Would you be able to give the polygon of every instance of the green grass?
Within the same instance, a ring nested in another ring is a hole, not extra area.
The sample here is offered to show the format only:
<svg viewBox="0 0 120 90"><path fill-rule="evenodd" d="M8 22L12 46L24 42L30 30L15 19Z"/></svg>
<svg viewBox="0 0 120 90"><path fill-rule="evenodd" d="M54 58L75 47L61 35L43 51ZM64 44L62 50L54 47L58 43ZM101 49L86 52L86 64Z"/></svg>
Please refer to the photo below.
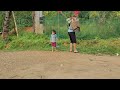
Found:
<svg viewBox="0 0 120 90"><path fill-rule="evenodd" d="M102 40L103 39L99 40L85 40L81 41L79 45L78 46L79 50L81 53L96 54L103 54L116 55L116 53L120 54L120 40L118 39L114 39L110 40L112 39Z"/></svg>
<svg viewBox="0 0 120 90"><path fill-rule="evenodd" d="M18 39L16 36L12 36L10 37L8 42L3 41L0 37L1 40L0 41L1 41L0 46L0 50L7 51L13 51L30 50L41 50L50 51L51 49L50 38L46 35L37 35L33 33L29 33L24 32L20 33ZM102 55L100 54L116 55L116 53L120 54L120 39L116 39L112 38L114 39L105 39L107 40L101 39L85 40L79 40L78 39L77 48L80 53L93 54L98 54ZM56 48L60 51L69 51L69 39L63 39L59 38L57 45L60 47Z"/></svg>
<svg viewBox="0 0 120 90"><path fill-rule="evenodd" d="M107 19L105 23L99 23L98 21L94 20L87 20L83 22L81 21L80 25L81 29L81 32L79 33L77 33L77 38L81 40L81 39L84 40L99 39L105 39L116 38L120 37L120 20L116 19ZM58 32L56 33L59 34L59 37L65 39L67 39L68 38L67 31L68 30L66 21L62 20L62 17L60 20L59 28L58 30L58 25L57 18L53 17L55 18L49 19L46 18L45 30L45 34L48 35L52 34L51 33L51 30L54 29ZM81 18L80 20L82 20Z"/></svg>

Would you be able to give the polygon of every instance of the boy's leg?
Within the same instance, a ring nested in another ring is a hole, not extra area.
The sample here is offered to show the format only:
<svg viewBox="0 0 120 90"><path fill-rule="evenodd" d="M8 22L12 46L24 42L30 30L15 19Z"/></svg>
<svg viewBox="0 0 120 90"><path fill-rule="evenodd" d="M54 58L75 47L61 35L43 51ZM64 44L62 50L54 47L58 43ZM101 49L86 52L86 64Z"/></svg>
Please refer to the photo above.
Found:
<svg viewBox="0 0 120 90"><path fill-rule="evenodd" d="M70 52L72 52L72 48L73 44L71 42L70 44Z"/></svg>
<svg viewBox="0 0 120 90"><path fill-rule="evenodd" d="M74 43L74 51L75 53L78 52L76 48L76 43Z"/></svg>
<svg viewBox="0 0 120 90"><path fill-rule="evenodd" d="M54 51L54 47L52 45L52 53Z"/></svg>

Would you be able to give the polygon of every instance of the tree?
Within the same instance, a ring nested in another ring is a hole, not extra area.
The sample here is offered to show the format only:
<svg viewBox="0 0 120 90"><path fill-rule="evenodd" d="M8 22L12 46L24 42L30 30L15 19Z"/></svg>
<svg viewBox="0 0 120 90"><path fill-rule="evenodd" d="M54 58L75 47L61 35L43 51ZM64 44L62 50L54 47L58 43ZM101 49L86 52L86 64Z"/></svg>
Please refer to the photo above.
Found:
<svg viewBox="0 0 120 90"><path fill-rule="evenodd" d="M9 23L10 20L10 16L11 18L12 11L5 11L5 17L3 25L3 28L2 37L4 40L8 38L9 26L10 21Z"/></svg>
<svg viewBox="0 0 120 90"><path fill-rule="evenodd" d="M41 22L43 17L42 12L43 11L34 11L33 14L33 31L37 34L43 34L43 23Z"/></svg>

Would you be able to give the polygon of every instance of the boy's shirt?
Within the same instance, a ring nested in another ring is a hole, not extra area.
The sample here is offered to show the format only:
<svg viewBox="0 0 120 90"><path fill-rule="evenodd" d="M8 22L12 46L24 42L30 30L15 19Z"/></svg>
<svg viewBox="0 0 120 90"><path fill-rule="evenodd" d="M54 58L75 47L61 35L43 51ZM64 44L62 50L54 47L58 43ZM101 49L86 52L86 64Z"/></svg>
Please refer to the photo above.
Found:
<svg viewBox="0 0 120 90"><path fill-rule="evenodd" d="M70 27L69 25L68 32L74 32L72 28L71 29L71 25Z"/></svg>
<svg viewBox="0 0 120 90"><path fill-rule="evenodd" d="M56 34L52 35L54 34L51 34L50 42L56 42L57 40L57 35Z"/></svg>

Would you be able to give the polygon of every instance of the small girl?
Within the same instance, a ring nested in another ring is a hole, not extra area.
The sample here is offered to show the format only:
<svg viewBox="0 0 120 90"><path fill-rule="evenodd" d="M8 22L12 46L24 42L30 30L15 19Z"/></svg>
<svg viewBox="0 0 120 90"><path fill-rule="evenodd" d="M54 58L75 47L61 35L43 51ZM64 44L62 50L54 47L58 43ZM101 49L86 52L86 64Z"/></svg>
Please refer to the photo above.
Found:
<svg viewBox="0 0 120 90"><path fill-rule="evenodd" d="M56 51L56 44L57 38L56 31L54 30L52 30L52 32L50 40L52 48L52 53L54 51L54 47Z"/></svg>

